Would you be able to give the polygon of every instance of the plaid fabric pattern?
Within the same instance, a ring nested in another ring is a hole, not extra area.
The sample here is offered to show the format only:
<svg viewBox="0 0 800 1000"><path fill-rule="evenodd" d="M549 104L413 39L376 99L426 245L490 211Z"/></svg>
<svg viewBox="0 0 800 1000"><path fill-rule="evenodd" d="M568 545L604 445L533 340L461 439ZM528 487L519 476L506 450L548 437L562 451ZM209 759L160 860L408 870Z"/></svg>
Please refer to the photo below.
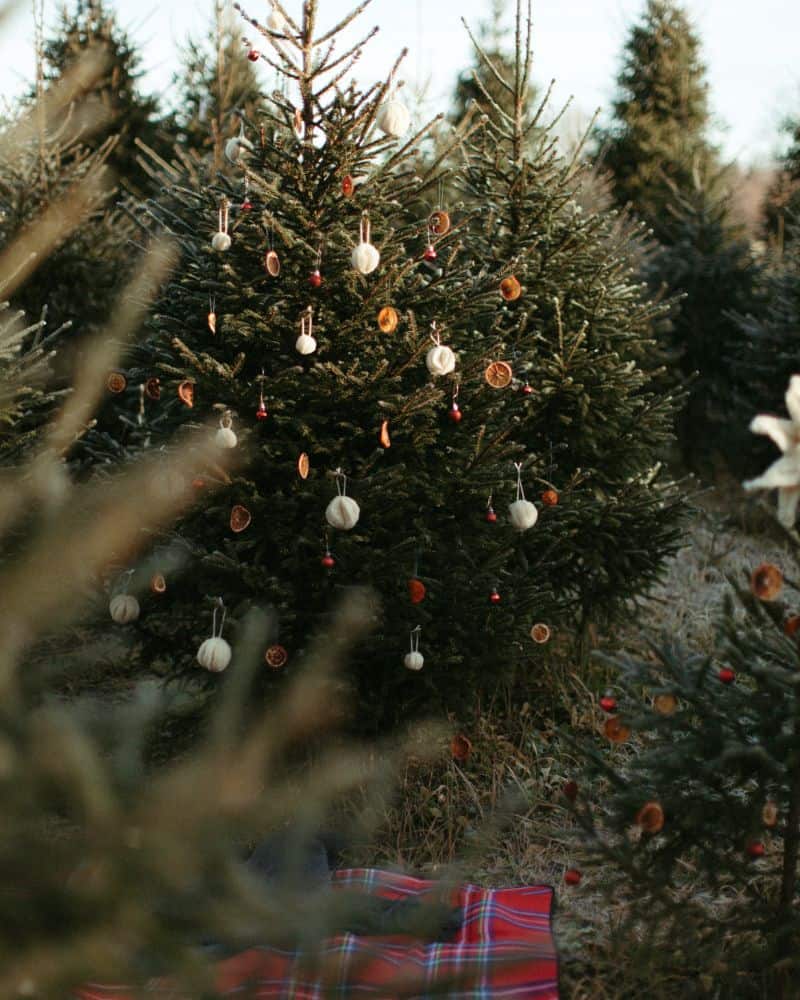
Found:
<svg viewBox="0 0 800 1000"><path fill-rule="evenodd" d="M218 964L217 989L221 995L254 1000L322 1000L329 997L374 999L400 996L418 998L449 997L453 1000L484 1000L490 998L558 1000L557 959L551 931L552 887L542 886L489 890L466 884L453 892L453 904L461 908L463 922L456 939L443 943L418 942L408 938L355 937L352 933L328 940L310 962L298 953L268 948L251 949ZM419 899L442 892L437 883L374 869L352 869L337 871L332 878L336 887L371 893L387 899ZM93 985L77 993L78 1000L133 1000L125 988ZM163 981L149 985L147 994L164 1000L190 1000Z"/></svg>

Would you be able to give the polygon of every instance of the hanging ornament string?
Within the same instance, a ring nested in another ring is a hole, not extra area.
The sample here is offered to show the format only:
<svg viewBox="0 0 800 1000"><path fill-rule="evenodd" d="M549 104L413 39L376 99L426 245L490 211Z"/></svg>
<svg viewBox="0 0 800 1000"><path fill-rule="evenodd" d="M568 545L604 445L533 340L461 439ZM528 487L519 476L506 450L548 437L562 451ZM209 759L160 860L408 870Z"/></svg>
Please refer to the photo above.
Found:
<svg viewBox="0 0 800 1000"><path fill-rule="evenodd" d="M212 638L221 638L226 618L227 610L221 597L215 598L215 605L212 617ZM219 611L221 611L221 617L219 627L219 631L217 631L217 616Z"/></svg>
<svg viewBox="0 0 800 1000"><path fill-rule="evenodd" d="M517 471L517 485L516 500L518 501L526 499L522 482L521 472L523 467L523 462L518 463L514 463L515 468Z"/></svg>
<svg viewBox="0 0 800 1000"><path fill-rule="evenodd" d="M434 319L431 324L431 330L430 337L435 346L441 346L441 339L439 331L437 329L437 323Z"/></svg>
<svg viewBox="0 0 800 1000"><path fill-rule="evenodd" d="M337 491L337 495L341 497L346 496L347 476L340 467L335 472Z"/></svg>
<svg viewBox="0 0 800 1000"><path fill-rule="evenodd" d="M421 626L418 626L413 629L410 634L410 653L418 653L420 644L421 632Z"/></svg>
<svg viewBox="0 0 800 1000"><path fill-rule="evenodd" d="M220 202L219 211L219 232L227 234L229 221L229 203L227 197L223 197Z"/></svg>
<svg viewBox="0 0 800 1000"><path fill-rule="evenodd" d="M366 210L362 215L360 223L360 243L370 243L371 230L371 226L368 214L367 214Z"/></svg>

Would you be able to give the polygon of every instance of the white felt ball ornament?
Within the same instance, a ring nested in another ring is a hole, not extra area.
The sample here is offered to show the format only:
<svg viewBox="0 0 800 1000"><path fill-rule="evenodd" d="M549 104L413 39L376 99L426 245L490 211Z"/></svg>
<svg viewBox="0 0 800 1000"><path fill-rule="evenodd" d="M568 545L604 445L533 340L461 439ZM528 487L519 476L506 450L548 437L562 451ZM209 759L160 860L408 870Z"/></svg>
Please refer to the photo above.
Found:
<svg viewBox="0 0 800 1000"><path fill-rule="evenodd" d="M198 649L197 660L199 665L212 672L222 672L228 667L232 657L232 651L228 642L220 637L212 637L205 640Z"/></svg>
<svg viewBox="0 0 800 1000"><path fill-rule="evenodd" d="M424 664L424 658L422 654L417 651L413 651L406 654L404 658L404 665L408 670L417 671L421 670Z"/></svg>
<svg viewBox="0 0 800 1000"><path fill-rule="evenodd" d="M310 355L317 349L317 343L315 338L305 333L301 333L297 338L295 346L297 351L302 355Z"/></svg>
<svg viewBox="0 0 800 1000"><path fill-rule="evenodd" d="M349 497L341 495L332 499L326 509L326 520L330 525L338 530L351 530L358 522L360 515L360 508L356 501Z"/></svg>
<svg viewBox="0 0 800 1000"><path fill-rule="evenodd" d="M138 619L140 612L140 606L138 601L134 596L127 594L119 594L111 599L109 606L109 610L111 617L115 623L122 624L127 624Z"/></svg>
<svg viewBox="0 0 800 1000"><path fill-rule="evenodd" d="M417 626L411 633L410 638L410 651L404 656L404 665L408 670L417 671L421 670L424 664L424 657L419 651L421 627Z"/></svg>
<svg viewBox="0 0 800 1000"><path fill-rule="evenodd" d="M354 249L351 256L352 266L363 275L367 275L375 271L380 262L380 254L376 247L369 241L371 236L369 219L365 212L361 220L359 244Z"/></svg>
<svg viewBox="0 0 800 1000"><path fill-rule="evenodd" d="M536 523L538 519L538 513L537 509L533 503L524 499L520 499L510 504L509 509L509 516L512 526L519 531L525 531L533 527Z"/></svg>
<svg viewBox="0 0 800 1000"><path fill-rule="evenodd" d="M518 531L523 532L528 530L534 526L538 519L538 510L533 503L525 499L521 478L522 463L514 463L517 470L517 499L509 505L509 516L512 526Z"/></svg>
<svg viewBox="0 0 800 1000"><path fill-rule="evenodd" d="M233 164L237 163L240 159L243 153L251 152L254 148L253 144L244 136L243 127L238 136L230 138L226 143L224 150L225 157Z"/></svg>
<svg viewBox="0 0 800 1000"><path fill-rule="evenodd" d="M232 429L232 419L228 413L220 419L220 427L215 436L215 442L218 447L228 449L235 448L238 442L237 436Z"/></svg>
<svg viewBox="0 0 800 1000"><path fill-rule="evenodd" d="M429 350L426 356L426 364L430 373L436 376L444 376L453 372L456 365L456 357L452 349L445 345L437 344Z"/></svg>
<svg viewBox="0 0 800 1000"><path fill-rule="evenodd" d="M212 237L212 247L215 251L222 252L229 250L232 242L230 235L227 232L219 231Z"/></svg>
<svg viewBox="0 0 800 1000"><path fill-rule="evenodd" d="M411 122L411 115L405 104L396 97L392 97L384 103L379 113L377 120L378 127L390 138L401 138L407 131Z"/></svg>
<svg viewBox="0 0 800 1000"><path fill-rule="evenodd" d="M340 469L336 471L337 496L332 499L326 509L325 516L328 523L337 530L348 531L357 525L360 515L360 508L356 501L346 495L346 477Z"/></svg>

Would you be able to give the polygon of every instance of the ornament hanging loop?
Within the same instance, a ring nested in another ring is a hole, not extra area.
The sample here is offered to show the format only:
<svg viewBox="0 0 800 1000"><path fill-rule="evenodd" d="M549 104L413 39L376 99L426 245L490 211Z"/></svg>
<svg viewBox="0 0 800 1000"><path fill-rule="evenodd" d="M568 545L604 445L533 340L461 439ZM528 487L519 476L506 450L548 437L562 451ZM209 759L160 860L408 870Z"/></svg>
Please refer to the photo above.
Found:
<svg viewBox="0 0 800 1000"><path fill-rule="evenodd" d="M369 243L371 234L371 226L368 213L366 210L362 213L360 224L360 243Z"/></svg>
<svg viewBox="0 0 800 1000"><path fill-rule="evenodd" d="M227 197L223 197L220 202L219 209L219 231L226 234L228 230L229 214L229 203Z"/></svg>
<svg viewBox="0 0 800 1000"><path fill-rule="evenodd" d="M513 464L517 472L517 487L516 500L525 500L524 489L522 483L522 474L523 462L515 463Z"/></svg>
<svg viewBox="0 0 800 1000"><path fill-rule="evenodd" d="M410 649L411 653L418 653L419 649L421 633L421 626L417 625L410 633Z"/></svg>
<svg viewBox="0 0 800 1000"><path fill-rule="evenodd" d="M335 472L337 491L337 496L346 496L347 481L347 477L341 468L337 468Z"/></svg>
<svg viewBox="0 0 800 1000"><path fill-rule="evenodd" d="M221 638L226 618L227 610L221 597L215 598L215 604L212 617L212 638ZM221 612L219 627L219 631L217 631L217 616Z"/></svg>
<svg viewBox="0 0 800 1000"><path fill-rule="evenodd" d="M224 429L228 429L232 427L232 416L230 411L227 409L220 419L220 427Z"/></svg>
<svg viewBox="0 0 800 1000"><path fill-rule="evenodd" d="M436 346L441 346L441 337L439 332L437 329L437 323L434 319L431 324L431 331L430 335L431 339Z"/></svg>

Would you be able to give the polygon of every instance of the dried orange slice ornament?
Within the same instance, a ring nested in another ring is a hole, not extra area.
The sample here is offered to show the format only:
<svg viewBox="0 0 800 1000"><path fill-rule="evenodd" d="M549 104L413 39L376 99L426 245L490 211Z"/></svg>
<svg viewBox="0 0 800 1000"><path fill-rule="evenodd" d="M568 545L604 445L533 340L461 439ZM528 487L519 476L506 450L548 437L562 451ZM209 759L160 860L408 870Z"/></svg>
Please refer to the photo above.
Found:
<svg viewBox="0 0 800 1000"><path fill-rule="evenodd" d="M276 278L279 276L281 268L280 260L276 251L274 250L269 250L265 258L265 270L271 277Z"/></svg>
<svg viewBox="0 0 800 1000"><path fill-rule="evenodd" d="M245 530L251 524L251 514L244 506L236 504L231 510L230 519L230 527L233 532L239 533Z"/></svg>
<svg viewBox="0 0 800 1000"><path fill-rule="evenodd" d="M150 377L145 384L145 394L152 400L160 400L161 392L160 380L156 377Z"/></svg>
<svg viewBox="0 0 800 1000"><path fill-rule="evenodd" d="M501 295L505 301L516 301L521 295L522 289L519 281L515 276L511 276L502 280L500 284L500 291Z"/></svg>
<svg viewBox="0 0 800 1000"><path fill-rule="evenodd" d="M127 380L121 372L111 372L107 379L107 387L111 393L119 394L124 391L127 386Z"/></svg>
<svg viewBox="0 0 800 1000"><path fill-rule="evenodd" d="M751 590L756 597L763 601L772 601L780 594L783 584L783 576L781 570L772 563L763 563L752 572L751 579Z"/></svg>
<svg viewBox="0 0 800 1000"><path fill-rule="evenodd" d="M157 573L152 576L150 583L150 589L155 594L163 594L167 588L166 581L164 575L160 573Z"/></svg>
<svg viewBox="0 0 800 1000"><path fill-rule="evenodd" d="M513 377L513 372L510 365L505 362L499 361L490 363L485 372L485 381L493 388L500 389L505 388L511 384Z"/></svg>
<svg viewBox="0 0 800 1000"><path fill-rule="evenodd" d="M391 441L388 428L389 424L389 420L384 420L381 425L379 436L379 442L383 448L387 449L391 447Z"/></svg>
<svg viewBox="0 0 800 1000"><path fill-rule="evenodd" d="M297 461L297 470L300 478L304 480L307 479L310 471L310 462L309 457L304 451L299 457Z"/></svg>
<svg viewBox="0 0 800 1000"><path fill-rule="evenodd" d="M532 640L538 644L544 644L548 642L551 637L551 630L549 626L543 623L537 623L532 626L530 633Z"/></svg>
<svg viewBox="0 0 800 1000"><path fill-rule="evenodd" d="M377 320L380 330L384 333L391 333L395 331L399 322L399 317L397 312L392 306L387 306L380 310Z"/></svg>
<svg viewBox="0 0 800 1000"><path fill-rule="evenodd" d="M183 381L178 388L178 396L184 404L191 408L194 404L194 383L190 381Z"/></svg>
<svg viewBox="0 0 800 1000"><path fill-rule="evenodd" d="M449 214L443 210L436 210L430 216L428 222L428 226L431 233L436 236L444 236L451 230L451 220Z"/></svg>
<svg viewBox="0 0 800 1000"><path fill-rule="evenodd" d="M472 751L472 745L470 740L464 734L457 734L452 737L450 749L453 760L463 763L467 761Z"/></svg>
<svg viewBox="0 0 800 1000"><path fill-rule="evenodd" d="M617 716L610 716L606 721L604 725L604 731L605 735L611 742L620 744L626 742L629 738L631 734L630 728Z"/></svg>
<svg viewBox="0 0 800 1000"><path fill-rule="evenodd" d="M288 654L285 648L277 643L268 648L265 654L265 660L268 666L274 669L279 669L285 665L288 661Z"/></svg>
<svg viewBox="0 0 800 1000"><path fill-rule="evenodd" d="M665 716L670 716L674 714L678 706L677 698L672 693L664 693L656 696L653 701L653 708L659 714Z"/></svg>
<svg viewBox="0 0 800 1000"><path fill-rule="evenodd" d="M662 806L657 801L649 801L639 810L635 818L636 825L640 827L644 833L653 835L659 833L663 828L665 819Z"/></svg>

